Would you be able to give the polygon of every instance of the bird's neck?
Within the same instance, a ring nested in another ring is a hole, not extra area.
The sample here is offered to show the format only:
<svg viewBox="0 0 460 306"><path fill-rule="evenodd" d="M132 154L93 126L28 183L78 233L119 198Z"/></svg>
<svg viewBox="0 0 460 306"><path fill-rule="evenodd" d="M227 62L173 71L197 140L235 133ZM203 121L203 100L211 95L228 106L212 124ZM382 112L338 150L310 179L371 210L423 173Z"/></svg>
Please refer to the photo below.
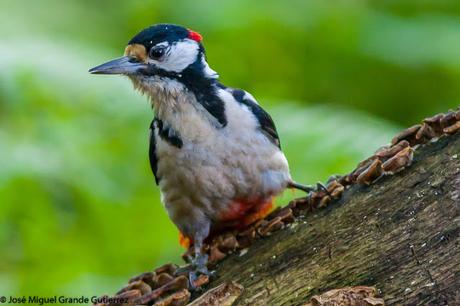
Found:
<svg viewBox="0 0 460 306"><path fill-rule="evenodd" d="M159 76L133 80L135 87L140 91L148 96L157 119L161 120L164 124L177 133L185 138L194 139L200 136L193 134L198 131L202 131L208 128L213 124L219 124L216 120L206 109L208 103L221 103L212 100L216 98L216 91L219 85L216 79L208 78L203 75L194 75L189 73L173 78Z"/></svg>

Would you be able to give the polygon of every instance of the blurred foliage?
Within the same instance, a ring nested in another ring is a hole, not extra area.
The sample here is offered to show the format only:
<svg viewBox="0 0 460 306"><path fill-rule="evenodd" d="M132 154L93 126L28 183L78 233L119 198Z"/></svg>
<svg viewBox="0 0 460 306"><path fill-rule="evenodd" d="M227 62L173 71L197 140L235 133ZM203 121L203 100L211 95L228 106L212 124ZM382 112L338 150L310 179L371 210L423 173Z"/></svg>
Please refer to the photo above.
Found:
<svg viewBox="0 0 460 306"><path fill-rule="evenodd" d="M88 75L87 69L122 53L126 43L137 31L153 23L166 22L182 24L204 34L210 65L220 73L223 84L251 91L273 116L278 126L283 148L290 162L294 179L306 183L324 181L331 174L348 172L360 160L388 141L399 128L412 124L424 117L458 105L460 96L460 3L446 0L358 1L269 1L265 0L185 1L108 1L71 0L27 1L1 0L0 5L0 247L0 292L8 294L53 294L96 295L112 292L123 284L129 276L167 261L180 262L177 232L165 214L149 168L147 154L147 130L152 114L146 99L135 93L126 78ZM294 196L288 192L278 202L284 203Z"/></svg>

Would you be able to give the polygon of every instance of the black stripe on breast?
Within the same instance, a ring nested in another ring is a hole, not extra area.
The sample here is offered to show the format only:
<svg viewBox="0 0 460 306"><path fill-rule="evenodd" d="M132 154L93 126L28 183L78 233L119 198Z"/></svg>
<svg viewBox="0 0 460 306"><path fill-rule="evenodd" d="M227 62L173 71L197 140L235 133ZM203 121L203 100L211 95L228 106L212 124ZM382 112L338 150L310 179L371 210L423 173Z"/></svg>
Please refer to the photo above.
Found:
<svg viewBox="0 0 460 306"><path fill-rule="evenodd" d="M182 148L183 144L183 142L179 134L173 129L164 124L162 120L155 118L153 122L158 129L158 133L160 137L160 138L169 143L169 144L178 148Z"/></svg>

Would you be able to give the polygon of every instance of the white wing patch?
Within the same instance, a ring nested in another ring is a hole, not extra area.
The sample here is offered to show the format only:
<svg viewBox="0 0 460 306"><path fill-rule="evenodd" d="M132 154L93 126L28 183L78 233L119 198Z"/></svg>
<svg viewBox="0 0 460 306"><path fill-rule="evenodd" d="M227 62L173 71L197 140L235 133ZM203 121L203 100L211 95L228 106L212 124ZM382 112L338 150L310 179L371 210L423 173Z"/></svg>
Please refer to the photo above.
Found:
<svg viewBox="0 0 460 306"><path fill-rule="evenodd" d="M255 98L252 94L246 91L245 90L245 94L244 98L252 100L254 103L259 104Z"/></svg>

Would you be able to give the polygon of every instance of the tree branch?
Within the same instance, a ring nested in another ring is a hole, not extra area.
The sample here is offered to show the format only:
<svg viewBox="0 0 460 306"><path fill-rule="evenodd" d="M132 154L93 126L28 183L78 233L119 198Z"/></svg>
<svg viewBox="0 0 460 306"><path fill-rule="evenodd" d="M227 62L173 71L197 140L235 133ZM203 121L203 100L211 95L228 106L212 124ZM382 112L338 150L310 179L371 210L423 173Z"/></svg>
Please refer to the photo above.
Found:
<svg viewBox="0 0 460 306"><path fill-rule="evenodd" d="M378 182L370 186L356 185L344 193L343 198L330 206L293 223L289 227L253 244L243 256L236 254L222 261L217 268L218 277L209 284L210 289L224 282L234 281L245 288L236 304L267 305L299 305L308 301L314 295L336 288L361 285L376 286L388 305L400 304L409 305L452 305L460 300L460 161L460 135L455 135L427 145L416 152L413 164L409 169L393 176L384 177Z"/></svg>
<svg viewBox="0 0 460 306"><path fill-rule="evenodd" d="M176 266L169 264L133 278L115 297L125 299L104 304L115 304L124 302L160 305L184 305L193 299L192 305L302 305L310 301L312 305L337 305L341 301L348 301L344 305L382 305L383 301L375 298L374 286L387 305L452 305L460 302L460 134L446 136L460 130L460 111L435 116L398 134L389 146L383 148L370 158L364 161L350 174L329 182L328 192L319 191L306 198L294 202L261 221L244 233L230 233L218 237L211 242L208 250L215 265L217 276L209 283L207 277L201 277L196 285L203 286L201 291L189 291L187 277ZM398 171L412 163L408 170ZM442 137L435 142L429 140L436 137ZM327 208L319 210L314 209L322 206ZM313 213L305 213L313 208Z"/></svg>

